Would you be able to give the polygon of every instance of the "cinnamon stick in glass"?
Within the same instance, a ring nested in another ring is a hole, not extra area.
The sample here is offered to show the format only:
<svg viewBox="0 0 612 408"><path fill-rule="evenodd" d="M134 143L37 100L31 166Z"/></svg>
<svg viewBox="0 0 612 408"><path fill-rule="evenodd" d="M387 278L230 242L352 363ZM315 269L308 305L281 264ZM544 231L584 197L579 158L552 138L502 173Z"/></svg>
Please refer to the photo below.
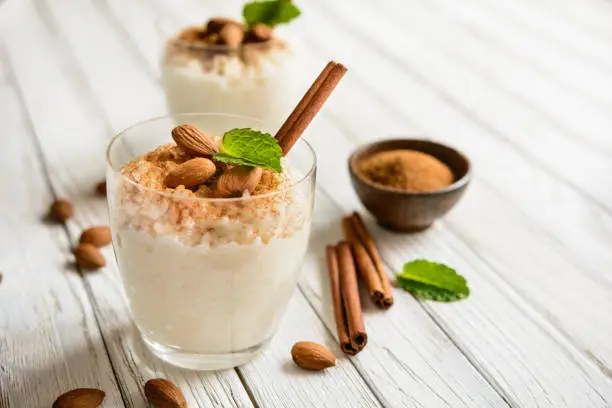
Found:
<svg viewBox="0 0 612 408"><path fill-rule="evenodd" d="M322 71L314 82L302 98L276 134L276 137L282 150L285 156L301 136L304 131L314 118L343 76L347 69L341 64L331 60Z"/></svg>
<svg viewBox="0 0 612 408"><path fill-rule="evenodd" d="M359 241L367 251L377 270L384 294L383 300L378 305L385 309L389 308L393 305L394 301L390 282L383 265L382 260L373 239L367 230L361 217L356 211L350 217L355 234L358 237Z"/></svg>
<svg viewBox="0 0 612 408"><path fill-rule="evenodd" d="M355 355L361 351L367 344L367 334L365 329L359 296L355 266L349 242L344 241L335 246L327 246L327 257L337 330L341 348L346 354Z"/></svg>

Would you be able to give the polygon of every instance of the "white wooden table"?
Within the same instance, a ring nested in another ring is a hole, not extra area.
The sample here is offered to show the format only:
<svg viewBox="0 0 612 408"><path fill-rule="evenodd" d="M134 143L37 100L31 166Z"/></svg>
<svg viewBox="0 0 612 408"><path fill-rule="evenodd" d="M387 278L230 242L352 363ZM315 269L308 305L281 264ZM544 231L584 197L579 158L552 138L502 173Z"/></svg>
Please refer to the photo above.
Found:
<svg viewBox="0 0 612 408"><path fill-rule="evenodd" d="M104 147L116 130L166 111L158 74L159 41L154 22L170 8L212 1L114 0L9 0L0 6L0 192L0 407L48 407L59 394L75 387L97 387L107 392L105 407L146 407L142 386L147 379L159 376L171 379L182 388L191 406L328 407L608 407L612 405L612 4L609 0L384 0L300 0L304 15L292 28L315 70L331 57L348 65L349 74L311 127L309 139L318 151L320 164L313 237L300 283L273 343L260 358L235 370L212 373L189 372L169 367L149 355L138 339L121 289L111 247L104 250L110 266L82 277L71 264L70 247L84 227L106 223L106 206L91 190L104 173ZM288 350L295 341L308 339L326 344L338 355L328 284L323 261L323 246L340 238L339 218L359 206L349 182L345 161L352 149L369 140L416 131L463 149L473 161L475 176L462 203L430 231L416 235L394 235L370 224L390 271L419 256L454 265L468 280L473 293L467 300L451 304L422 302L397 289L395 306L385 313L367 305L365 319L370 338L367 348L355 358L340 357L338 366L323 373L302 372L291 363ZM55 196L67 197L76 204L76 216L65 228L40 221ZM221 2L213 8L239 10L239 2Z"/></svg>

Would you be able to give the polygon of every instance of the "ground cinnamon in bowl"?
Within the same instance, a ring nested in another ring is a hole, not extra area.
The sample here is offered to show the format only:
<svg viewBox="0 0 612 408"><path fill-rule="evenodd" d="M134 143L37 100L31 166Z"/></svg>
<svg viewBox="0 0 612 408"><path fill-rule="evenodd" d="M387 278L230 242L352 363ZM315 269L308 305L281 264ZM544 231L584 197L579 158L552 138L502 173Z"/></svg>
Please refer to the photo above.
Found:
<svg viewBox="0 0 612 408"><path fill-rule="evenodd" d="M447 165L431 155L414 150L406 149L399 149L377 152L362 159L357 165L357 172L366 179L376 184L409 192L426 192L438 190L452 184L454 180L453 174Z"/></svg>

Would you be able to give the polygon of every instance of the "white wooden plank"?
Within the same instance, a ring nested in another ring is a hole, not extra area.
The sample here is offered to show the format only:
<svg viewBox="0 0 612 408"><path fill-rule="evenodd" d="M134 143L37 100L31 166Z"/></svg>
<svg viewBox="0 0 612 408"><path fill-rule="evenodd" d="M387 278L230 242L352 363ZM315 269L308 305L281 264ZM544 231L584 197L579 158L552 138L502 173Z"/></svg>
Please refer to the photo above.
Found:
<svg viewBox="0 0 612 408"><path fill-rule="evenodd" d="M0 185L5 197L0 203L0 263L3 275L0 288L0 407L49 407L57 397L68 390L80 387L100 388L106 392L106 406L121 406L122 400L87 294L86 286L74 268L66 262L71 246L63 227L42 222L47 208L53 197L43 175L46 170L37 157L36 146L18 96L14 91L10 69L6 64L4 43L0 43L0 121L4 135L0 158Z"/></svg>
<svg viewBox="0 0 612 408"><path fill-rule="evenodd" d="M505 14L487 12L488 7L470 7L458 8L453 4L447 3L438 10L446 10L449 18L477 32L485 32L489 40L511 49L517 54L527 58L548 71L552 76L582 89L602 101L610 101L610 96L608 90L611 82L609 74L606 70L572 54L565 49L553 46L547 41L522 28L520 21L505 18ZM573 7L573 9L587 9L585 1L581 7Z"/></svg>
<svg viewBox="0 0 612 408"><path fill-rule="evenodd" d="M104 146L110 135L80 83L71 79L78 67L57 48L57 43L34 14L30 2L19 2L20 12L32 13L26 26L19 20L12 20L5 37L8 43L9 57L14 64L17 79L25 97L25 102L34 121L34 127L49 165L49 176L54 187L60 195L70 198L76 205L75 220L68 225L72 237L77 237L81 229L87 226L106 222L106 204L90 196L91 189L103 174ZM144 382L155 375L172 379L183 389L189 402L201 406L251 406L247 393L234 371L205 374L192 373L172 368L159 362L144 351L134 333L127 306L120 288L111 248L105 248L104 253L110 262L108 267L98 273L87 275L86 279L91 288L92 300L127 406L141 406L145 404L142 388Z"/></svg>
<svg viewBox="0 0 612 408"><path fill-rule="evenodd" d="M601 189L603 175L612 172L612 163L607 154L590 149L574 140L562 137L558 130L551 128L543 121L530 121L526 123L520 105L510 103L503 94L496 92L471 71L449 61L447 57L418 39L408 35L398 26L392 25L376 12L375 7L367 7L365 3L348 15L334 2L317 2L333 17L317 31L329 38L339 35L361 45L361 49L372 46L377 56L361 63L361 67L375 69L381 59L390 61L402 67L405 75L409 75L434 94L467 117L485 127L490 134L512 144L535 163L550 172L559 175L572 184L574 188L584 192L611 211L612 189ZM361 21L367 17L373 35L361 33ZM332 44L343 56L347 52L339 49L347 42L337 40ZM397 46L389 43L388 38L395 38L403 52L396 53ZM386 77L380 81L394 79ZM363 56L362 52L354 57Z"/></svg>
<svg viewBox="0 0 612 408"><path fill-rule="evenodd" d="M532 60L520 54L521 51L510 48L497 41L492 41L488 31L481 31L457 22L454 17L458 12L447 2L428 1L428 7L406 7L406 2L400 1L385 2L380 8L383 14L403 27L403 31L411 37L418 37L450 58L456 63L466 67L491 87L497 89L506 95L512 110L508 115L510 120L526 124L534 135L540 133L538 122L546 123L547 127L575 140L580 144L588 144L594 149L604 149L612 156L612 142L607 131L612 125L608 112L612 105L612 94L606 93L607 100L600 102L595 100L580 87L555 77L554 72L539 65L539 61L546 56ZM495 106L499 111L508 112L508 106ZM597 89L601 90L601 84L597 84Z"/></svg>
<svg viewBox="0 0 612 408"><path fill-rule="evenodd" d="M397 347L390 349L383 339L372 340L371 346L359 356L359 361L364 360L367 364L359 363L361 375L368 375L370 384L381 399L389 406L415 406L419 400L441 405L446 401L455 406L501 406L505 405L458 351L428 318L413 299L409 297L399 303L391 322L387 316L381 316L374 320L375 332L384 333L391 327L401 327L404 316L401 305L411 305L411 317L410 328L421 327L413 334L411 329L398 340ZM325 390L309 377L288 378L286 372L278 371L285 354L274 349L261 356L268 361L259 360L241 369L254 394L268 405L305 404L304 396L308 394L311 402L325 401L321 398L336 398L335 394ZM329 228L327 216L320 222L321 215L316 215L313 242L320 246L330 242L330 238L320 238ZM317 250L315 260L308 260L306 276L315 276L318 282L326 283L326 277L321 281L321 251ZM344 399L350 400L354 386L347 384L335 386L329 384L342 384L342 377L334 378L325 378L323 383L338 389L347 394ZM335 330L329 302L322 304L317 302L317 310L319 314L325 313L325 320L331 331ZM300 333L316 333L320 330L302 315ZM272 378L275 383L295 385L293 389L280 388L280 393L271 394L267 383ZM296 327L281 328L277 338L295 338ZM313 297L321 299L327 291L321 293L321 283L316 293L309 285L309 302ZM408 369L413 364L420 367L418 375ZM439 367L429 365L431 359L440 359ZM110 33L98 32L106 38L112 38ZM336 227L335 239L339 238L339 232ZM107 109L114 109L109 100ZM295 315L292 309L287 315ZM403 389L411 389L409 394ZM328 209L323 214L330 214ZM476 397L473 390L478 390ZM339 216L336 209L335 218Z"/></svg>
<svg viewBox="0 0 612 408"><path fill-rule="evenodd" d="M342 353L337 342L298 289L292 298L286 314L280 323L280 327L266 351L258 358L238 368L258 405L264 407L313 407L322 406L345 407L381 407L380 403L353 365L352 359ZM321 373L306 372L294 364L290 355L291 346L299 341L313 341L324 345L337 356L338 361L336 366ZM319 264L305 263L302 272L305 276L322 271ZM308 258L313 256L309 251Z"/></svg>
<svg viewBox="0 0 612 408"><path fill-rule="evenodd" d="M449 305L432 302L424 306L477 366L485 373L486 378L502 390L512 406L608 406L612 397L612 388L607 377L582 356L558 331L539 315L511 288L468 246L439 224L424 234L404 235L386 232L375 226L371 226L384 257L393 270L399 270L404 262L420 257L437 260L455 266L467 279L472 290L470 298L463 302ZM318 119L310 133L309 139L317 150L321 161L328 164L321 167L321 184L347 212L356 205L348 176L343 169L353 145L323 117Z"/></svg>
<svg viewBox="0 0 612 408"><path fill-rule="evenodd" d="M536 7L540 10L544 11L550 16L554 16L564 21L568 24L576 27L583 31L599 37L604 41L608 41L612 40L612 26L610 22L612 18L612 8L608 2L599 0L583 2L575 0L541 0L537 2L524 1L522 2L531 7Z"/></svg>
<svg viewBox="0 0 612 408"><path fill-rule="evenodd" d="M532 7L523 7L520 3L506 0L494 3L481 0L478 0L480 5L488 8L493 12L501 16L506 20L516 22L520 29L546 42L552 47L573 53L577 58L588 60L590 64L612 72L612 55L609 51L609 41L592 36L572 25L554 18L545 11ZM576 4L575 7L589 7L588 3L583 5Z"/></svg>
<svg viewBox="0 0 612 408"><path fill-rule="evenodd" d="M346 81L352 81L360 98L350 96L333 98L326 106L326 110L333 110L359 129L374 129L374 136L383 137L403 128L420 131L427 135L456 146L467 153L474 162L476 173L489 187L531 218L533 222L543 226L557 237L562 237L564 246L579 259L589 260L583 266L610 282L610 275L597 266L612 263L612 254L605 243L612 239L612 220L608 214L582 197L560 180L535 167L531 159L523 155L507 142L493 137L490 129L447 102L417 80L406 75L404 71L342 31L324 32L320 30L304 30L301 39L311 49L323 50L323 54L343 60L350 68ZM314 10L306 10L319 27L329 27L333 22ZM326 40L330 35L337 40L333 43ZM542 204L554 202L543 211ZM367 115L362 114L367 103ZM313 59L311 51L306 59Z"/></svg>

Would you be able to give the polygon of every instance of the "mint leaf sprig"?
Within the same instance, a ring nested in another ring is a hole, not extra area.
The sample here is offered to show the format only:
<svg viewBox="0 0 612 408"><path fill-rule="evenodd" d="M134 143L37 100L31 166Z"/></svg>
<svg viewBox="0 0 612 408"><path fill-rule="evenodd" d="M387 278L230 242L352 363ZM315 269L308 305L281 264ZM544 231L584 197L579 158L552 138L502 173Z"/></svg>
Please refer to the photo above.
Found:
<svg viewBox="0 0 612 408"><path fill-rule="evenodd" d="M287 23L296 18L302 13L290 0L272 0L270 1L255 1L246 4L243 9L243 16L248 26L252 28L255 24L262 23L268 26L273 27L277 25Z"/></svg>
<svg viewBox="0 0 612 408"><path fill-rule="evenodd" d="M281 162L282 150L277 139L269 134L247 128L236 128L225 133L218 153L213 156L214 160L221 162L265 168L271 169L277 172L282 172L282 167Z"/></svg>
<svg viewBox="0 0 612 408"><path fill-rule="evenodd" d="M460 275L453 269L443 264L420 259L405 264L401 273L396 274L396 278L399 286L403 289L422 299L446 302L456 301L468 297L471 292L464 277Z"/></svg>

